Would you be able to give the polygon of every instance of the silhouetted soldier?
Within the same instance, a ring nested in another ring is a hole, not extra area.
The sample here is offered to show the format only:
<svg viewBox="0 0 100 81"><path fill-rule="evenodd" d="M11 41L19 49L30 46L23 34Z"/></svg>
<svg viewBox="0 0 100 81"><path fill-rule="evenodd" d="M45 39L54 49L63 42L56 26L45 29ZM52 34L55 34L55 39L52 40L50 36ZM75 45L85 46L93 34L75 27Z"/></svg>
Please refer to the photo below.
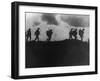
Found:
<svg viewBox="0 0 100 81"><path fill-rule="evenodd" d="M73 33L72 33L76 41L77 39L77 29L73 30Z"/></svg>
<svg viewBox="0 0 100 81"><path fill-rule="evenodd" d="M31 29L29 28L26 33L26 39L28 42L28 38L31 42Z"/></svg>
<svg viewBox="0 0 100 81"><path fill-rule="evenodd" d="M72 38L73 28L72 28L69 33L69 38L71 41Z"/></svg>
<svg viewBox="0 0 100 81"><path fill-rule="evenodd" d="M80 28L79 33L80 36L82 42L83 40L84 29L81 30Z"/></svg>
<svg viewBox="0 0 100 81"><path fill-rule="evenodd" d="M49 30L46 32L48 37L47 41L50 41L53 33L51 28L50 30Z"/></svg>
<svg viewBox="0 0 100 81"><path fill-rule="evenodd" d="M36 40L39 41L40 29L41 28L37 28L36 32L35 30L35 34L36 38L35 36L35 42Z"/></svg>

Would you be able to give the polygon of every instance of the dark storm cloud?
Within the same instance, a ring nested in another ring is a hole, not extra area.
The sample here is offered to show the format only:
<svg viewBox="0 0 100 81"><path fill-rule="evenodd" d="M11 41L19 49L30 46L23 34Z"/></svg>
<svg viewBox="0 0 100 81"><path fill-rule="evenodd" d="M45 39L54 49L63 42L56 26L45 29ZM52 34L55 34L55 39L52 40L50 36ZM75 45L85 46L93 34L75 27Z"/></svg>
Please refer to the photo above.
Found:
<svg viewBox="0 0 100 81"><path fill-rule="evenodd" d="M65 16L61 16L61 19L65 22L72 26L81 27L89 27L89 16L83 15L85 16L81 15L63 15Z"/></svg>
<svg viewBox="0 0 100 81"><path fill-rule="evenodd" d="M33 24L36 26L40 25L40 22L35 21Z"/></svg>
<svg viewBox="0 0 100 81"><path fill-rule="evenodd" d="M51 24L58 25L58 23L56 19L54 14L48 13L43 13L41 20L42 18L42 20L47 22L47 24Z"/></svg>

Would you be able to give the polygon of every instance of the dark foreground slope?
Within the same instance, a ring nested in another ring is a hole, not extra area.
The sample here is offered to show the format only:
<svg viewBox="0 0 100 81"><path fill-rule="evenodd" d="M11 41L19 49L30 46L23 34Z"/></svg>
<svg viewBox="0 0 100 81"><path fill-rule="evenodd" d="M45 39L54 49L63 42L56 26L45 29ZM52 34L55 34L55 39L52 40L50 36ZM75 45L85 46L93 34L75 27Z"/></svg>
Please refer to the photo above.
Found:
<svg viewBox="0 0 100 81"><path fill-rule="evenodd" d="M36 41L26 42L26 67L27 68L42 67L49 67L64 66L72 66L85 65L89 65L89 44L85 42L77 41L79 40L63 40L65 41L53 42L34 42Z"/></svg>

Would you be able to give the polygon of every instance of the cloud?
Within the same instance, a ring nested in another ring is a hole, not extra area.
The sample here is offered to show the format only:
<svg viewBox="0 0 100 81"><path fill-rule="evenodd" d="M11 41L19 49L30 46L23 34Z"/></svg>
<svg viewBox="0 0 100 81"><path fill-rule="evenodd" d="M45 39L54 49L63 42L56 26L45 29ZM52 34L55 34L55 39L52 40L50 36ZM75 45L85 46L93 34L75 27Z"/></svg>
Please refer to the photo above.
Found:
<svg viewBox="0 0 100 81"><path fill-rule="evenodd" d="M89 27L89 16L87 15L62 15L61 17L62 21L66 22L67 23L72 26L81 27Z"/></svg>
<svg viewBox="0 0 100 81"><path fill-rule="evenodd" d="M41 22L41 14L39 13L26 13L25 17L26 15L26 30L35 26L39 25Z"/></svg>
<svg viewBox="0 0 100 81"><path fill-rule="evenodd" d="M47 24L59 25L58 24L58 23L56 19L54 14L48 13L43 13L42 17L41 15L42 19L41 17L42 20L47 22Z"/></svg>

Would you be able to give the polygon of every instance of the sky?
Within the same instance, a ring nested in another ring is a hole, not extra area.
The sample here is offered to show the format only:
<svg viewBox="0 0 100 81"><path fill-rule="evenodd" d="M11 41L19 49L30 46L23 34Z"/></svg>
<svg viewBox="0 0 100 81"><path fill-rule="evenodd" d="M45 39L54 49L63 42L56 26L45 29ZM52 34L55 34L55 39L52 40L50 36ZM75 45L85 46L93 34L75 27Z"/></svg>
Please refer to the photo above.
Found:
<svg viewBox="0 0 100 81"><path fill-rule="evenodd" d="M87 41L89 37L89 15L72 14L61 14L45 13L25 13L26 21L26 32L30 27L32 30L32 37L33 41L35 38L34 33L38 27L39 28L40 28L41 33L39 38L40 38L41 41L45 41L47 39L46 32L47 30L52 29L53 31L53 33L51 41L57 41L64 40L69 38L69 32L71 28L77 28L78 30L84 28L85 30L84 35L84 39L82 40ZM79 35L78 38L79 39L80 39Z"/></svg>

